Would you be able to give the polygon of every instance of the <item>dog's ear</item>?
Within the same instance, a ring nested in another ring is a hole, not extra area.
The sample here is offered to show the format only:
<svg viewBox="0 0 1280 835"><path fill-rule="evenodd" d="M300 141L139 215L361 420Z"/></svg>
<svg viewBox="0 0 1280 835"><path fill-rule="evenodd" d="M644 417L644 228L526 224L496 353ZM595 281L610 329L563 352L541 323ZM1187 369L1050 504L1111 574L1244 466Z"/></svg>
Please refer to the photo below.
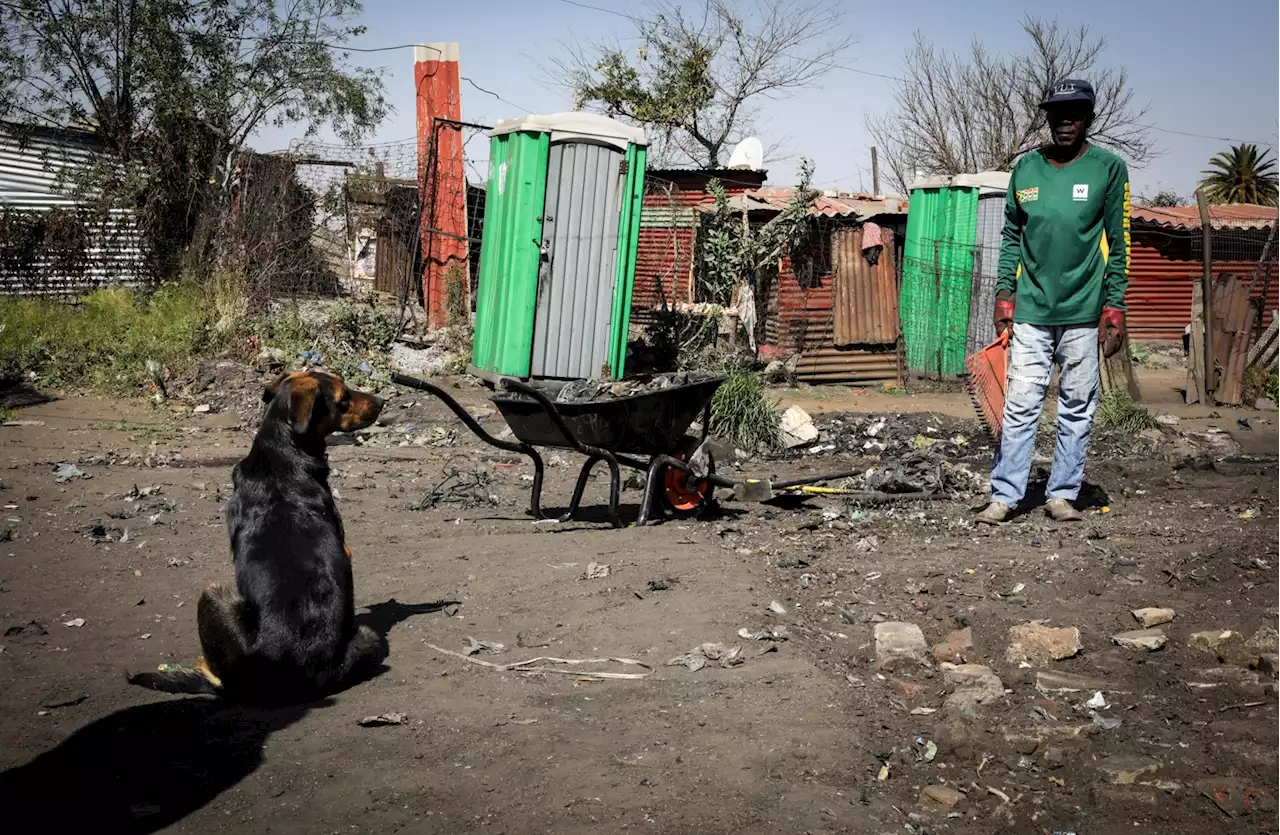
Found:
<svg viewBox="0 0 1280 835"><path fill-rule="evenodd" d="M311 422L313 412L319 392L319 387L316 381L310 377L302 376L290 382L289 393L289 412L293 434L302 435L308 432Z"/></svg>
<svg viewBox="0 0 1280 835"><path fill-rule="evenodd" d="M280 375L265 387L262 396L263 403L269 403L274 400L282 385L289 375L286 373Z"/></svg>

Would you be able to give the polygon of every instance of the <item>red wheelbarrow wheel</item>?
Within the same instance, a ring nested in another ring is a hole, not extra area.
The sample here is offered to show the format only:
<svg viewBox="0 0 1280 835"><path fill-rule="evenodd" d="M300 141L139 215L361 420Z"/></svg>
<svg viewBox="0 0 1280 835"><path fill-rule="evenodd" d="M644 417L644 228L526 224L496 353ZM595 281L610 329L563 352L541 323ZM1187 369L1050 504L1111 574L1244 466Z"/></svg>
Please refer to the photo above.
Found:
<svg viewBox="0 0 1280 835"><path fill-rule="evenodd" d="M713 495L714 487L709 479L693 479L685 472L674 467L666 467L664 471L664 500L669 510L678 517L687 517L695 515L704 508ZM681 461L687 461L697 448L698 442L692 439L686 439L682 446L671 456ZM708 449L708 473L714 473L714 461Z"/></svg>

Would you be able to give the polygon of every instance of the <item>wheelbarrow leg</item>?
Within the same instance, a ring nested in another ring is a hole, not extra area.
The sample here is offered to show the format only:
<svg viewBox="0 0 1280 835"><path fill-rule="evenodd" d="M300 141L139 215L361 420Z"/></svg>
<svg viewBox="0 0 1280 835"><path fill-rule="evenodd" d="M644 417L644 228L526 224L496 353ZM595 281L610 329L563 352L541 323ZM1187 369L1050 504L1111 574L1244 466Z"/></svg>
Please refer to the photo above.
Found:
<svg viewBox="0 0 1280 835"><path fill-rule="evenodd" d="M617 459L605 450L605 459L610 469L610 487L609 506L608 510L610 521L614 528L620 528L624 527L619 514L619 507L621 487L620 468Z"/></svg>
<svg viewBox="0 0 1280 835"><path fill-rule="evenodd" d="M650 520L650 513L655 510L659 511L657 515L661 515L660 511L656 506L656 500L655 485L665 469L664 456L653 456L646 472L646 481L640 508L637 524L643 526L652 522L661 521L658 519Z"/></svg>
<svg viewBox="0 0 1280 835"><path fill-rule="evenodd" d="M535 520L539 520L543 518L541 506L541 496L543 485L545 468L541 456L530 446L524 453L533 461L535 470L531 492L530 505L530 513Z"/></svg>
<svg viewBox="0 0 1280 835"><path fill-rule="evenodd" d="M599 456L589 456L582 467L574 489L568 509L556 520L560 523L570 521L576 512L582 498L591 469L599 461L603 459Z"/></svg>
<svg viewBox="0 0 1280 835"><path fill-rule="evenodd" d="M606 461L610 470L610 491L608 511L610 521L614 528L623 528L619 513L620 487L620 469L616 458L606 450L597 450L595 454L589 456L583 466L576 483L569 507L558 519L557 522L563 523L571 520L579 507L592 468L600 461Z"/></svg>

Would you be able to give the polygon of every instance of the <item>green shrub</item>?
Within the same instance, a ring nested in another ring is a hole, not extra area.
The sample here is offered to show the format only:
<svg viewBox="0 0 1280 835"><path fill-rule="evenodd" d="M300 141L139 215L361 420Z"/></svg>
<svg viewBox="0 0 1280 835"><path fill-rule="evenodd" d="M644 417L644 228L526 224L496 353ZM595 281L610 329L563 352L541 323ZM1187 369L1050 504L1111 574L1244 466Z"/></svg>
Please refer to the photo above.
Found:
<svg viewBox="0 0 1280 835"><path fill-rule="evenodd" d="M770 451L781 447L781 410L769 398L762 380L758 374L744 371L733 371L718 389L712 401L711 426L718 435L729 440L747 452Z"/></svg>

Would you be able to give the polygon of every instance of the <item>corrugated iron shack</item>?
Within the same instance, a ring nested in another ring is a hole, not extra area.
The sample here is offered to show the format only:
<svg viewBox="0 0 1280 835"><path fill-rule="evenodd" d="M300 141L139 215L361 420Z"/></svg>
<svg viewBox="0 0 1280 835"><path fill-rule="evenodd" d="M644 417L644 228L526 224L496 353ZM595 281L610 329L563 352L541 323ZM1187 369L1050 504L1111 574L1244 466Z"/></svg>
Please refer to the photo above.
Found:
<svg viewBox="0 0 1280 835"><path fill-rule="evenodd" d="M759 290L766 300L762 354L798 355L797 379L814 383L899 381L898 271L907 212L906 200L827 190L818 196L812 209L813 233L805 250L782 259L776 283ZM719 170L649 170L642 212L632 317L632 325L647 325L661 305L674 306L699 302L694 276L701 217L715 205L706 185L714 178L722 182L731 207L747 212L750 223L764 223L783 210L794 197L793 189L765 187L766 172L740 169ZM863 228L866 223L875 222L875 234L867 239L869 250L864 250Z"/></svg>
<svg viewBox="0 0 1280 835"><path fill-rule="evenodd" d="M1180 340L1192 316L1192 286L1203 277L1203 235L1197 206L1164 207L1136 207L1131 210L1132 239L1129 289L1126 296L1130 335L1132 340ZM1254 304L1261 304L1266 325L1277 307L1278 288L1277 271L1276 208L1238 204L1209 206L1212 241L1212 271L1215 276L1233 275L1253 284L1251 296Z"/></svg>

